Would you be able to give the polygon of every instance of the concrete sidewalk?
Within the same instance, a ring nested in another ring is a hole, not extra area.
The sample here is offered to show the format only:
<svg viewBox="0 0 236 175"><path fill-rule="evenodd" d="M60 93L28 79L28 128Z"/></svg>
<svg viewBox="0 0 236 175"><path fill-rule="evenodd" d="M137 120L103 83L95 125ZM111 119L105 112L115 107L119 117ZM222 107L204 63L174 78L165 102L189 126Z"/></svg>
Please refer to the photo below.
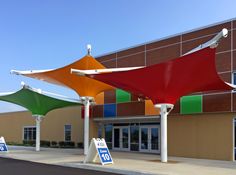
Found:
<svg viewBox="0 0 236 175"><path fill-rule="evenodd" d="M99 164L83 164L84 155L83 154L83 150L79 149L64 149L42 148L42 151L38 152L34 152L34 148L30 147L26 147L10 146L8 153L0 153L0 157L6 157L11 158L31 161L41 163L51 164L72 167L87 169L97 170L107 172L112 172L122 174L156 174L187 175L191 174L192 175L232 175L236 174L236 162L224 161L220 161L200 159L195 159L175 157L169 157L169 163L160 163L160 156L153 154L134 153L126 152L115 152L111 151L114 163L113 165L107 165L103 166Z"/></svg>

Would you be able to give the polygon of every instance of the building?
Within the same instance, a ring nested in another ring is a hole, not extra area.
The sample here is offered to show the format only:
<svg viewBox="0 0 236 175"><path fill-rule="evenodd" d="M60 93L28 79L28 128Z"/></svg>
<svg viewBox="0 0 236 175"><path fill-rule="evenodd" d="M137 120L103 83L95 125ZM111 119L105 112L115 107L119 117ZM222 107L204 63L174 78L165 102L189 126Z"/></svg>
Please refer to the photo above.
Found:
<svg viewBox="0 0 236 175"><path fill-rule="evenodd" d="M224 160L234 160L236 145L235 141L236 129L236 94L230 91L229 92L203 93L192 94L181 98L175 105L174 109L168 117L168 155L173 156L213 159ZM136 151L160 154L160 135L159 112L155 110L151 101L140 99L129 93L119 89L100 93L96 99L97 104L91 108L90 131L90 137L105 137L107 143L111 149L122 151ZM139 66L147 66L169 60L180 56L201 44L209 40L225 27L229 30L229 34L227 38L222 40L217 48L216 59L216 68L220 76L224 81L229 82L236 83L236 19L232 19L227 21L164 38L154 41L97 57L98 61L108 68ZM42 140L59 141L66 141L83 142L83 115L78 107L70 107L53 111L48 114L42 123ZM0 119L0 135L4 135L7 141L16 142L22 142L23 139L35 139L27 135L36 132L32 129L34 124L28 112L17 112L13 113L1 114Z"/></svg>
<svg viewBox="0 0 236 175"><path fill-rule="evenodd" d="M41 123L41 140L54 141L58 142L61 141L73 141L77 143L83 142L83 122L80 116L80 112L81 110L79 106L74 107L70 107L54 110L48 113ZM16 112L4 113L0 114L0 135L4 136L7 142L18 143L22 143L23 140L35 140L36 136L35 120L30 112L26 111Z"/></svg>

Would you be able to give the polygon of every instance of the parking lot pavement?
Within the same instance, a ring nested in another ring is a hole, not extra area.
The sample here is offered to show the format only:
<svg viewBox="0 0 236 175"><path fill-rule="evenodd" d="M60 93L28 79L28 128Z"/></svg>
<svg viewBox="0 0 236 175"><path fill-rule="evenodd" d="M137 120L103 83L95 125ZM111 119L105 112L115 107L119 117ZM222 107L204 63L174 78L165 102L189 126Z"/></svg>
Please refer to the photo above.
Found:
<svg viewBox="0 0 236 175"><path fill-rule="evenodd" d="M20 160L5 158L0 158L0 169L1 173L0 174L11 175L59 175L79 175L77 174L86 175L118 175L118 174L102 172L100 171L89 170L76 168L72 168L60 166L44 164L39 163L31 162Z"/></svg>
<svg viewBox="0 0 236 175"><path fill-rule="evenodd" d="M9 146L9 153L1 153L0 157L10 158L48 164L57 165L68 167L72 167L82 169L101 171L111 173L139 175L144 174L152 174L159 175L163 174L168 175L200 175L236 175L236 162L230 161L209 160L205 159L196 159L191 158L171 157L170 155L168 163L160 163L160 155L135 152L121 152L111 151L112 159L113 157L114 164L107 165L103 166L100 164L83 164L84 157L82 149L68 149L42 148L40 152L36 152L33 148L27 147L15 147Z"/></svg>

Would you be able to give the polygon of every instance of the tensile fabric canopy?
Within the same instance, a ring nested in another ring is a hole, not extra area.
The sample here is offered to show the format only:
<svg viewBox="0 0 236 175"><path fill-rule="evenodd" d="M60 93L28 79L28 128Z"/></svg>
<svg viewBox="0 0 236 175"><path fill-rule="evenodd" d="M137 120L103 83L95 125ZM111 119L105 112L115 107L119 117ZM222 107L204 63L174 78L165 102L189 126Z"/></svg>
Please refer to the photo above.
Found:
<svg viewBox="0 0 236 175"><path fill-rule="evenodd" d="M21 106L29 110L32 114L33 115L37 115L44 116L50 111L55 109L69 106L82 105L79 101L70 99L64 99L57 97L58 98L46 94L42 91L30 88L29 86L24 85L19 91L10 93L1 93L0 96L0 100L13 103Z"/></svg>
<svg viewBox="0 0 236 175"><path fill-rule="evenodd" d="M165 62L146 67L133 70L116 72L112 72L96 74L87 74L88 77L98 80L113 86L133 93L141 97L150 98L154 104L174 104L182 96L197 92L210 91L221 91L230 90L234 89L234 86L221 80L217 73L215 65L215 55L216 49L208 47L203 49L181 57Z"/></svg>
<svg viewBox="0 0 236 175"><path fill-rule="evenodd" d="M29 77L34 78L54 84L62 86L68 87L74 90L81 96L85 96L94 97L101 92L108 90L113 89L113 87L102 82L84 77L79 76L72 74L71 73L71 68L82 69L80 70L95 69L104 69L105 67L90 55L85 56L79 60L73 63L57 69L45 70L20 71L14 70L11 71L12 73L22 75Z"/></svg>
<svg viewBox="0 0 236 175"><path fill-rule="evenodd" d="M20 71L14 70L11 71L12 73L38 79L44 81L54 84L55 84L67 87L72 89L76 91L83 101L85 107L84 128L84 152L86 156L89 144L89 110L90 102L93 101L94 97L100 93L105 91L108 90L114 89L113 87L109 85L99 81L91 79L87 77L78 76L73 74L71 74L71 69L73 68L85 70L90 69L104 69L105 67L95 59L89 54L85 56L81 59L73 63L57 69L45 70Z"/></svg>

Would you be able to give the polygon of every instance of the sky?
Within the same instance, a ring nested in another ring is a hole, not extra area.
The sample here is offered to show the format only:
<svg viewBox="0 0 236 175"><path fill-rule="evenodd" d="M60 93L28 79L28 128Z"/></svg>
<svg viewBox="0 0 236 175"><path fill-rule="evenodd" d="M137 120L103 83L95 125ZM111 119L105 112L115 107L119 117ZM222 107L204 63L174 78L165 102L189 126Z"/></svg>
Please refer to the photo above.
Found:
<svg viewBox="0 0 236 175"><path fill-rule="evenodd" d="M231 19L236 17L236 0L169 0L165 1L157 0L56 0L0 0L0 92L10 92L20 90L22 81L35 88L39 88L43 90L65 95L74 98L78 98L78 95L72 90L40 81L20 76L10 74L10 69L23 70L37 70L57 68L64 66L81 58L86 54L86 44L92 44L92 54L94 57L161 38L219 22ZM4 102L0 102L0 112L7 112L25 110L25 109L16 105Z"/></svg>

